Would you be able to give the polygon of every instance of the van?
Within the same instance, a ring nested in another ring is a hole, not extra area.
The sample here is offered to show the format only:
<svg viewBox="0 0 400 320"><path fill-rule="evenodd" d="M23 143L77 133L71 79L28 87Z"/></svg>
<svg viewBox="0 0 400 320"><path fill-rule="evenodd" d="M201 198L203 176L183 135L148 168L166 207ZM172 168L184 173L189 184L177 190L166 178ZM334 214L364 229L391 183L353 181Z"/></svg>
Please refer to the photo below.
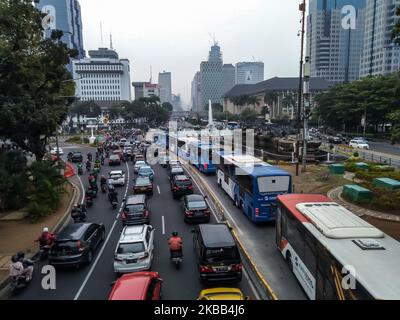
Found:
<svg viewBox="0 0 400 320"><path fill-rule="evenodd" d="M220 281L227 282L240 282L242 278L242 262L239 250L230 230L226 224L202 224L197 226L192 230L194 247L196 259L201 281L204 282L216 282Z"/></svg>

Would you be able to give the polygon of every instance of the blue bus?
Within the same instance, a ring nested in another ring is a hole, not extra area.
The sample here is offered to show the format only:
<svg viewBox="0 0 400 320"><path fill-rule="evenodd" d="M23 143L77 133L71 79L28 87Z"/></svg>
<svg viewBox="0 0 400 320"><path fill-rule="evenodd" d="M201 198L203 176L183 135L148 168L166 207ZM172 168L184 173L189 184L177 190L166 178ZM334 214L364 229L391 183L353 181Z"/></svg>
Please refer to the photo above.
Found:
<svg viewBox="0 0 400 320"><path fill-rule="evenodd" d="M194 141L189 143L190 156L189 160L191 164L197 168L201 172L205 174L215 174L217 169L217 165L213 163L213 156L214 152L219 151L219 148L214 146L210 143L203 143L198 141Z"/></svg>
<svg viewBox="0 0 400 320"><path fill-rule="evenodd" d="M247 155L236 155L229 153L217 152L221 159L217 169L217 183L232 199L236 207L240 208L245 215L253 222L266 222L275 220L277 204L277 196L279 195L292 193L292 178L291 174L277 167L268 164L257 158Z"/></svg>

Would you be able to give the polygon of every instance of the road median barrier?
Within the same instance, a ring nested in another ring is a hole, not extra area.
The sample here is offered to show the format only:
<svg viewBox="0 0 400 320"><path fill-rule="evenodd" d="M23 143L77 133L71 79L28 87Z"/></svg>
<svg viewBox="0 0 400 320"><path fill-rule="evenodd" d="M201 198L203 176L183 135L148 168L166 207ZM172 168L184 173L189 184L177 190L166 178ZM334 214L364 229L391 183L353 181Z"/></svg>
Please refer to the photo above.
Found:
<svg viewBox="0 0 400 320"><path fill-rule="evenodd" d="M220 221L228 225L242 253L244 259L244 263L246 271L248 272L253 284L262 300L278 300L277 296L272 288L264 277L246 249L243 243L238 235L236 230L232 223L228 221L225 214L225 210L221 202L218 198L214 191L210 188L204 178L200 175L198 171L185 161L181 160L182 164L187 171L192 177L195 181L200 183L203 190L212 202L213 206L220 217Z"/></svg>

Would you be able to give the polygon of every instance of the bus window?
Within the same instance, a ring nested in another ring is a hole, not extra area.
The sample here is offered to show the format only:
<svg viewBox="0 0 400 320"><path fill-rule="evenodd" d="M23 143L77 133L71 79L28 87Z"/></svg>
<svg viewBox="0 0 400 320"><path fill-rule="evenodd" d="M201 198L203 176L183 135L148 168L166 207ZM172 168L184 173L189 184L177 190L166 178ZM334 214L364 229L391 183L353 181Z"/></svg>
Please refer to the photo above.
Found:
<svg viewBox="0 0 400 320"><path fill-rule="evenodd" d="M275 177L261 177L257 178L259 191L261 194L266 193L287 192L289 189L290 177L288 176L279 176Z"/></svg>
<svg viewBox="0 0 400 320"><path fill-rule="evenodd" d="M251 176L247 175L240 175L236 176L236 180L237 180L239 185L251 196L253 195L253 180Z"/></svg>

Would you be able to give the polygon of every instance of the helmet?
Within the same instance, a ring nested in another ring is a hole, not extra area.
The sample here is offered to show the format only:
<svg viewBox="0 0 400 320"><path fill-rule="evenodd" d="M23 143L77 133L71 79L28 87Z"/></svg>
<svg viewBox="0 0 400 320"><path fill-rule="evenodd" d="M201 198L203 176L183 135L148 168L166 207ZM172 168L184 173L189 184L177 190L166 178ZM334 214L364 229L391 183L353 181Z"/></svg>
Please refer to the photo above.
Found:
<svg viewBox="0 0 400 320"><path fill-rule="evenodd" d="M178 232L174 231L172 234L173 237L177 237L178 236Z"/></svg>
<svg viewBox="0 0 400 320"><path fill-rule="evenodd" d="M13 255L11 259L12 263L15 263L19 261L18 257L16 256L18 255Z"/></svg>
<svg viewBox="0 0 400 320"><path fill-rule="evenodd" d="M25 253L21 251L17 253L17 256L18 260L24 259L25 257Z"/></svg>
<svg viewBox="0 0 400 320"><path fill-rule="evenodd" d="M49 229L46 227L44 227L43 230L43 232L49 232Z"/></svg>

